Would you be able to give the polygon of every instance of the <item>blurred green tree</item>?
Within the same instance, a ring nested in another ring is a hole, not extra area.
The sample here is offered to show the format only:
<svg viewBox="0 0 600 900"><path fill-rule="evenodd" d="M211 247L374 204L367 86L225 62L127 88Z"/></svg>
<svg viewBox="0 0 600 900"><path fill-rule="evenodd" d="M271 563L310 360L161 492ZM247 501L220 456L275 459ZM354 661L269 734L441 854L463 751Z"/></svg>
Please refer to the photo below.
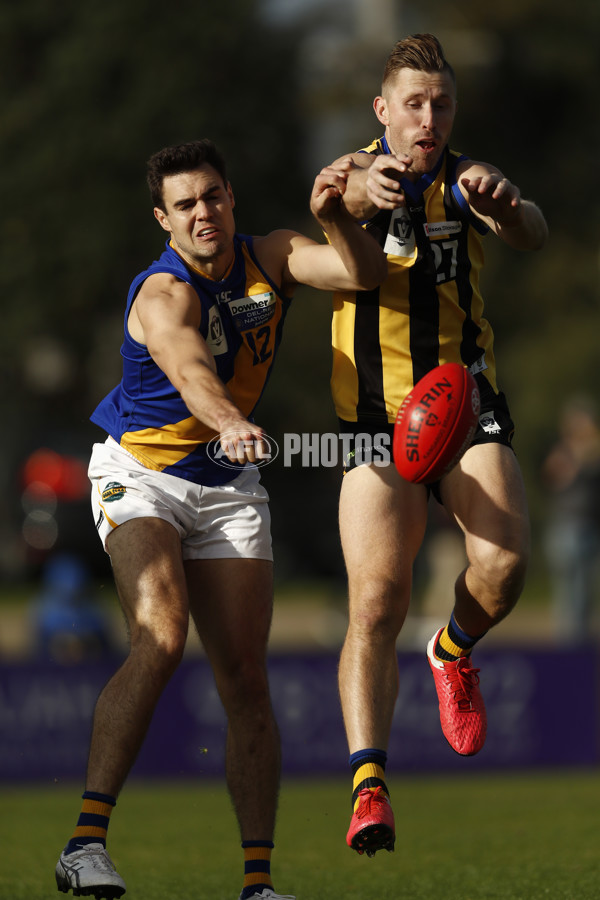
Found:
<svg viewBox="0 0 600 900"><path fill-rule="evenodd" d="M88 401L98 392L86 363L110 314L121 313L129 279L162 248L162 238L152 218L144 166L151 153L165 145L204 136L212 137L225 153L238 204L239 228L257 232L303 214L307 203L307 185L298 177L299 127L296 110L292 43L282 30L274 34L258 16L257 3L233 0L226 8L176 0L168 7L157 0L109 0L97 5L67 0L55 7L40 0L26 0L21 4L3 6L0 12L0 151L3 205L0 250L4 324L0 338L0 356L8 372L19 372L28 359L27 347L36 335L52 336L75 356L71 389Z"/></svg>

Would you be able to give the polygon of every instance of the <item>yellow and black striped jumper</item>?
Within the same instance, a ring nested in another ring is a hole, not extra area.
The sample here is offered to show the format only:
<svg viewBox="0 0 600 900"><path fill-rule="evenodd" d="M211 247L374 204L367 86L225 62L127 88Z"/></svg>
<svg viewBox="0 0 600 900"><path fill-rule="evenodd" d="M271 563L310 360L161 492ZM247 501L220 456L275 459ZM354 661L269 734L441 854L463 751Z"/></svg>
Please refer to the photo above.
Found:
<svg viewBox="0 0 600 900"><path fill-rule="evenodd" d="M482 242L488 226L472 214L456 183L457 164L467 158L446 148L434 170L413 183L404 177L401 182L407 206L397 210L382 210L364 226L381 244L388 257L388 279L375 290L334 294L332 392L342 434L391 432L399 406L418 380L433 367L450 361L464 364L476 377L481 389L497 394L492 328L483 316L483 302L478 281L484 260ZM378 154L391 152L384 137L360 152Z"/></svg>

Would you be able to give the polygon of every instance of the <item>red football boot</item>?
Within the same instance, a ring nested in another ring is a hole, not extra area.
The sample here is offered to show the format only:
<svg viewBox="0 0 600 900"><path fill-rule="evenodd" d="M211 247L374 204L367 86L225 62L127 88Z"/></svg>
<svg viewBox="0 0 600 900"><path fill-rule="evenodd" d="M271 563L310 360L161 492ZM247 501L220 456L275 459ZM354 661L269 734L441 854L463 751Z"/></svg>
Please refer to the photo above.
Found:
<svg viewBox="0 0 600 900"><path fill-rule="evenodd" d="M374 789L365 788L358 793L359 803L352 817L346 840L348 845L362 855L365 851L368 857L373 857L377 850L384 849L393 852L395 840L395 830L394 817L389 799L380 786Z"/></svg>
<svg viewBox="0 0 600 900"><path fill-rule="evenodd" d="M449 744L458 754L468 756L476 754L484 745L486 734L487 722L485 708L479 687L479 669L473 668L469 657L462 657L452 663L435 658L434 651L439 635L443 629L439 630L429 642L427 649L428 660L433 675L439 703L440 719L443 733Z"/></svg>

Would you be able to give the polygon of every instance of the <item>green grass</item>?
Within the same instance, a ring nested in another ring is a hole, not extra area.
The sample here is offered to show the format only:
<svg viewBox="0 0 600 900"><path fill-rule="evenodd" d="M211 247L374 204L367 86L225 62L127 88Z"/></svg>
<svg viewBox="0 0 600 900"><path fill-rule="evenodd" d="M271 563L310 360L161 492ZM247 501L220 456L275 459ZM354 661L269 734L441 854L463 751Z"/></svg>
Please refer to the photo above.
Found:
<svg viewBox="0 0 600 900"><path fill-rule="evenodd" d="M554 772L522 774L391 778L389 782L396 815L397 839L395 854L378 853L375 858L359 857L344 845L349 816L349 779L283 781L273 869L276 890L296 894L299 900L434 900L481 900L596 900L600 895L600 773ZM109 850L128 886L126 900L236 900L241 886L242 859L236 825L224 786L219 782L144 783L132 781L125 788L111 822ZM69 835L78 813L80 786L57 785L50 787L4 788L1 793L0 822L0 900L46 900L58 897L52 875L57 856Z"/></svg>

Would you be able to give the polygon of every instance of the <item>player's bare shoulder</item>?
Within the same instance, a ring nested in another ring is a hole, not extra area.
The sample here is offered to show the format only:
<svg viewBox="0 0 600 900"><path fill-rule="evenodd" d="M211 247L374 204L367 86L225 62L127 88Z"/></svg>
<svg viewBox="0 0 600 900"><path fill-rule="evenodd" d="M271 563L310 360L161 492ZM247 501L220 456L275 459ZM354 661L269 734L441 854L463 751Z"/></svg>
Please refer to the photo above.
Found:
<svg viewBox="0 0 600 900"><path fill-rule="evenodd" d="M143 283L132 305L128 320L128 327L131 337L140 343L147 344L147 332L151 323L170 317L177 319L197 318L199 324L201 315L201 309L198 297L191 285L170 273L161 272L150 275Z"/></svg>

